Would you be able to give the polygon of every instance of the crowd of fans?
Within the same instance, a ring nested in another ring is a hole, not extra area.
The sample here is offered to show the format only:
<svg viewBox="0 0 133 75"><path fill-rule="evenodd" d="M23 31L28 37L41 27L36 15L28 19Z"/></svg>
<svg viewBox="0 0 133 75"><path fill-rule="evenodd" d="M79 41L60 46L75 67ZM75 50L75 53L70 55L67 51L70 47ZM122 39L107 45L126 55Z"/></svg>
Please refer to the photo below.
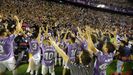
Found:
<svg viewBox="0 0 133 75"><path fill-rule="evenodd" d="M25 22L30 22L32 26L34 22L35 23L38 23L38 25L45 23L49 23L50 26L54 25L54 23L58 23L63 26L66 24L70 23L78 26L91 25L97 27L102 30L107 29L104 27L108 27L109 28L113 26L122 26L118 28L123 28L124 28L127 32L132 33L132 31L133 18L130 16L121 15L117 14L102 12L89 9L88 9L81 7L76 7L72 5L66 4L57 4L53 2L48 2L44 0L31 0L33 1L27 0L5 0L4 2L3 0L2 7L1 5L0 10L2 14L3 12L6 19L8 15L9 16L14 15L14 14L19 16L20 18L24 19ZM127 31L129 30L131 30L131 31Z"/></svg>
<svg viewBox="0 0 133 75"><path fill-rule="evenodd" d="M86 41L88 46L90 45L90 49L94 51L93 53L96 56L101 58L105 51L98 51L102 49L101 44L102 46L105 42L107 46L106 50L111 50L110 52L106 52L105 53L105 57L111 57L111 60L107 60L107 65L111 63L112 58L116 57L116 59L121 60L117 63L121 66L117 66L118 71L116 72L121 72L121 67L123 64L122 62L128 61L132 61L132 57L129 56L133 54L132 50L133 30L133 20L132 16L123 15L112 13L103 12L82 7L72 5L68 4L61 4L49 1L50 2L48 2L44 0L4 0L1 5L0 8L0 20L1 28L2 30L2 25L7 26L7 28L10 32L8 33L9 38L13 37L9 35L13 33L14 29L14 27L20 28L15 30L20 30L22 35L25 34L28 36L30 36L32 40L28 41L31 43L33 40L36 41L35 38L37 38L36 32L38 34L39 32L38 37L44 35L45 36L43 40L50 40L45 43L51 46L51 44L54 45L54 46L57 51L65 61L69 67L70 71L75 67L79 69L74 72L76 72L83 73L78 71L82 68L76 67L73 63L69 62L74 60L69 59L64 53L55 43L59 41L60 43L60 41L56 39L59 38L65 42L67 45L70 42L69 39L71 40L72 44L77 42L74 40L80 40L81 45L83 43L82 42ZM16 15L20 18L20 21L22 18L23 22L22 27L28 26L31 30L26 28L26 32L21 31L21 30L20 26L14 26L16 25L16 23L20 24L18 18L15 15L15 19L13 19L15 14ZM103 67L105 68L99 71L98 67L98 71L96 75L106 75L106 67ZM32 68L31 67L30 63L34 61L30 58L29 63L28 72L30 72L29 70L36 70ZM90 57L88 59L84 59L82 62L88 65L87 61L92 62L89 59L94 60ZM113 45L114 43L118 45L114 47L118 50L118 55L117 52L115 56L113 51L115 50ZM125 55L121 55L121 51L120 50L120 49L124 50L122 52L122 54L125 49L123 48L126 48ZM87 69L86 72L87 73L83 75L87 75L91 72L92 74L90 75L94 75L93 74L92 70L89 69L90 72L88 73ZM46 69L44 65L42 71L42 74L45 74L44 69ZM66 41L64 41L62 37L65 37L66 34ZM53 75L54 75L53 68L51 73L51 71L49 72ZM72 72L71 73L71 75L76 75L76 73ZM92 69L93 69L92 65L88 67ZM111 44L107 44L107 42L111 42ZM120 44L120 42L125 45L124 46ZM88 32L91 35L87 35ZM5 34L1 34L3 38L3 36ZM79 66L81 67L85 64L81 65ZM42 46L43 42L42 44L41 42L41 48ZM127 45L128 46L130 47L128 49ZM101 63L106 63L106 61L104 62ZM84 53L82 54L86 54L86 52ZM108 53L112 53L111 55ZM69 31L68 36L67 34ZM100 43L104 42L103 44ZM98 50L96 50L97 47ZM33 74L33 73L34 72L30 73ZM39 28L40 25L40 30ZM43 30L42 32L40 31ZM34 32L35 32L35 33L31 33ZM113 40L116 39L118 40ZM30 55L30 50L29 53ZM121 56L116 56L120 55Z"/></svg>
<svg viewBox="0 0 133 75"><path fill-rule="evenodd" d="M52 2L51 3L47 2L44 0L37 0L39 1L35 0L32 1L28 0L5 0L4 2L3 0L2 6L0 8L1 8L1 12L6 14L6 16L9 15L13 14L17 14L20 17L24 19L38 20L36 21L39 22L38 19L39 18L41 18L45 16L45 17L54 18L55 20L56 21L62 19L64 22L68 17L68 20L74 21L73 20L76 22L80 22L81 21L84 24L88 24L86 23L97 25L101 25L101 22L102 24L103 25L108 25L106 24L110 25L119 23L128 25L132 24L132 18L130 16L126 16L115 14L108 13L104 12L104 13L99 11L95 12L94 10L82 8L83 7L77 7L67 4L56 4ZM127 21L128 18L128 23ZM85 20L83 21L80 20ZM102 22L100 21L104 21ZM59 12L56 12L57 11Z"/></svg>

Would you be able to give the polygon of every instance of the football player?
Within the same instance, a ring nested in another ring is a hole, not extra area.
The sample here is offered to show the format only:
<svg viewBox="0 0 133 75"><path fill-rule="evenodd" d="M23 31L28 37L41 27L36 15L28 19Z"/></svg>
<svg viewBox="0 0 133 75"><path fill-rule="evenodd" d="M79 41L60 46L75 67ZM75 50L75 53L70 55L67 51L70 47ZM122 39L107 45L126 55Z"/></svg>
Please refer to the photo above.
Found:
<svg viewBox="0 0 133 75"><path fill-rule="evenodd" d="M55 75L54 67L55 65L55 50L54 46L50 43L49 39L48 39L50 35L48 35L48 28L47 26L45 33L45 43L43 44L41 50L42 48L42 73L41 71L42 75L46 75L48 72L52 75Z"/></svg>
<svg viewBox="0 0 133 75"><path fill-rule="evenodd" d="M8 70L13 72L13 75L16 75L15 66L16 68L16 62L14 56L13 47L13 43L16 36L17 34L18 36L18 34L22 29L21 28L22 24L22 20L20 23L18 17L16 16L14 16L14 18L16 21L16 29L13 34L11 34L8 36L6 35L7 33L5 28L3 27L1 27L0 32L0 75L2 75L3 71L4 73L7 67L8 69Z"/></svg>
<svg viewBox="0 0 133 75"><path fill-rule="evenodd" d="M40 31L38 32L37 32L31 36L31 39L29 43L29 65L27 71L28 73L29 71L31 75L33 75L34 74L34 70L35 71L35 75L38 75L38 71L40 64L41 55L40 46L40 41L41 31L41 27L40 29L36 29ZM37 33L39 33L38 35L37 37Z"/></svg>

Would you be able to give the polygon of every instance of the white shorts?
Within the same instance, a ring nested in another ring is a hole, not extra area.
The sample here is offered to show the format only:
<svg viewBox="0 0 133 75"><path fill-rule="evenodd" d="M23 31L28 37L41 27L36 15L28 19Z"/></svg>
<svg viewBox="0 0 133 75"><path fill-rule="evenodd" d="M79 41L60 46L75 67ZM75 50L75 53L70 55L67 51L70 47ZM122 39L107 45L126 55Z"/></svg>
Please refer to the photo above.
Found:
<svg viewBox="0 0 133 75"><path fill-rule="evenodd" d="M42 65L42 73L41 71L42 75L46 75L48 72L49 70L49 73L53 73L54 71L54 65L47 67L49 66Z"/></svg>
<svg viewBox="0 0 133 75"><path fill-rule="evenodd" d="M36 65L40 64L40 62L41 56L39 52L36 54L32 56L34 57L32 57L34 62Z"/></svg>
<svg viewBox="0 0 133 75"><path fill-rule="evenodd" d="M65 69L69 69L69 68L66 62L63 60L63 64Z"/></svg>
<svg viewBox="0 0 133 75"><path fill-rule="evenodd" d="M40 66L40 60L41 58L40 53L38 53L34 55L30 58L29 59L29 67L27 71L28 72L30 72L30 70L38 70ZM29 70L29 68L30 68L30 69Z"/></svg>
<svg viewBox="0 0 133 75"><path fill-rule="evenodd" d="M0 73L4 72L6 69L6 67L9 71L13 71L15 69L16 65L15 66L16 62L16 61L14 57L10 57L9 59L2 61L0 61Z"/></svg>

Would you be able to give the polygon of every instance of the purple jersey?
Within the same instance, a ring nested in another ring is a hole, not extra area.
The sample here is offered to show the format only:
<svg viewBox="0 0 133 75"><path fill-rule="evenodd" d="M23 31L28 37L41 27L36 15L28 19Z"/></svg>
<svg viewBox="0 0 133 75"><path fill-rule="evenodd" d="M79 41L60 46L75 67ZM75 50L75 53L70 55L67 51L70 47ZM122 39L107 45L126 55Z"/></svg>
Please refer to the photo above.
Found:
<svg viewBox="0 0 133 75"><path fill-rule="evenodd" d="M79 47L77 43L72 44L68 45L67 49L68 47L67 51L67 55L71 58L69 59L74 62L75 61L75 57L78 53L80 51Z"/></svg>
<svg viewBox="0 0 133 75"><path fill-rule="evenodd" d="M29 50L29 54L30 52L33 56L34 55L39 52L40 48L40 47L37 40L32 40L29 42L30 47Z"/></svg>
<svg viewBox="0 0 133 75"><path fill-rule="evenodd" d="M43 57L42 60L42 64L48 66L50 66L54 64L55 54L55 48L52 46L46 46L44 47L43 45L42 50Z"/></svg>
<svg viewBox="0 0 133 75"><path fill-rule="evenodd" d="M63 41L62 40L59 44L59 47L64 50L65 46L65 42Z"/></svg>
<svg viewBox="0 0 133 75"><path fill-rule="evenodd" d="M95 62L95 66L93 67L95 67L94 72L95 70L94 75L106 75L106 70L108 65L112 62L114 55L114 53L106 54L102 53L104 52L98 51L96 55L97 57L97 58Z"/></svg>
<svg viewBox="0 0 133 75"><path fill-rule="evenodd" d="M0 38L0 61L2 61L8 59L13 56L14 56L13 47L13 43L15 36L16 35L10 35L9 37L5 38Z"/></svg>
<svg viewBox="0 0 133 75"><path fill-rule="evenodd" d="M86 40L85 40L81 42L81 46L84 50L88 50L88 44Z"/></svg>

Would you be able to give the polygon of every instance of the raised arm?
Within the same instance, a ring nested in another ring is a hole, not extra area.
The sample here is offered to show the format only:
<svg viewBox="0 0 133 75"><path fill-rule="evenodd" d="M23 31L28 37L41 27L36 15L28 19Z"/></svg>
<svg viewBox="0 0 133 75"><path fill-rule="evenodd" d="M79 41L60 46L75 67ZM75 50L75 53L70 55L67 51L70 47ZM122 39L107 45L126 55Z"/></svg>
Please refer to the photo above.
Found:
<svg viewBox="0 0 133 75"><path fill-rule="evenodd" d="M83 38L84 40L83 34L80 28L78 27L77 27L79 35L80 39L81 37L80 42Z"/></svg>
<svg viewBox="0 0 133 75"><path fill-rule="evenodd" d="M48 36L48 24L46 27L45 35Z"/></svg>
<svg viewBox="0 0 133 75"><path fill-rule="evenodd" d="M42 31L40 26L39 31L37 38L39 44L40 44L41 32Z"/></svg>
<svg viewBox="0 0 133 75"><path fill-rule="evenodd" d="M14 34L18 34L21 30L22 32L22 27L21 29L23 21L21 19L20 23L19 20L17 16L14 16L14 18L16 21L16 29L14 33Z"/></svg>
<svg viewBox="0 0 133 75"><path fill-rule="evenodd" d="M68 29L63 38L64 41L66 41L66 39L67 35L69 31Z"/></svg>
<svg viewBox="0 0 133 75"><path fill-rule="evenodd" d="M59 53L66 63L67 61L68 63L69 58L63 50L59 47L58 46L52 38L50 36L50 41L51 43L55 48L57 52L58 53Z"/></svg>
<svg viewBox="0 0 133 75"><path fill-rule="evenodd" d="M117 36L117 29L113 32L114 38L114 43L113 43L116 48L118 48Z"/></svg>
<svg viewBox="0 0 133 75"><path fill-rule="evenodd" d="M86 33L88 40L87 38L88 46L88 50L92 50L95 54L97 51L96 47L95 47L91 37L91 32L90 34L91 29L89 28L88 28Z"/></svg>

